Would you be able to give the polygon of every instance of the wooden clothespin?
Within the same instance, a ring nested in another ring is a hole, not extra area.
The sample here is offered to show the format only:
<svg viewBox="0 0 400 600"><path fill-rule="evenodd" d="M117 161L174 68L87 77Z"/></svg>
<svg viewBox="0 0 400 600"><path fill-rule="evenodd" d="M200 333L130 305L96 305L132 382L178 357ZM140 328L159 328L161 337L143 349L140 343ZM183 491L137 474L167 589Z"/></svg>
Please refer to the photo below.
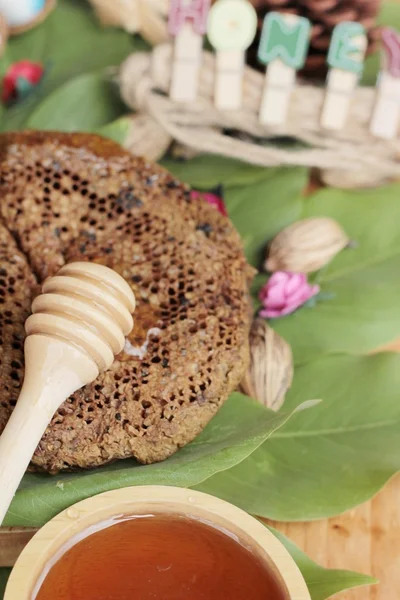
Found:
<svg viewBox="0 0 400 600"><path fill-rule="evenodd" d="M221 110L239 110L242 104L243 73L245 61L245 52L255 37L257 26L257 15L253 6L246 0L218 0L211 8L208 20L208 38L211 44L216 50L215 97L214 99L216 107Z"/></svg>
<svg viewBox="0 0 400 600"><path fill-rule="evenodd" d="M179 102L193 102L197 96L199 70L201 63L201 58L203 42L203 36L206 32L208 11L211 0L171 0L169 13L168 28L171 35L175 36L174 55L171 76L170 96L172 100Z"/></svg>
<svg viewBox="0 0 400 600"><path fill-rule="evenodd" d="M387 139L392 139L397 137L399 131L400 117L400 33L390 28L384 28L381 35L383 47L383 67L379 77L376 103L372 117L370 130L373 135Z"/></svg>
<svg viewBox="0 0 400 600"><path fill-rule="evenodd" d="M271 12L265 16L258 52L258 58L261 63L267 65L265 82L259 117L261 123L267 125L280 125L286 121L290 98L296 80L296 71L304 66L308 51L310 40L311 23L308 19L294 15Z"/></svg>
<svg viewBox="0 0 400 600"><path fill-rule="evenodd" d="M364 27L358 22L343 22L335 27L332 38L327 60L330 67L327 79L326 95L321 117L321 126L326 129L333 130L342 130L346 123L352 96L357 86L362 73L365 54L367 47L367 39Z"/></svg>

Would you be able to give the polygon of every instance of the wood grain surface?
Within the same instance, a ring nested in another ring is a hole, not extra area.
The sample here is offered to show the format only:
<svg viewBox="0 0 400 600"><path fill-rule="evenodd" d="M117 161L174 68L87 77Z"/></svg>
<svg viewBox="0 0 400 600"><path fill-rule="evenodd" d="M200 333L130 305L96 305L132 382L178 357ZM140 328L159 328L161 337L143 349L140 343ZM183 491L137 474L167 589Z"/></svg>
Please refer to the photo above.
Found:
<svg viewBox="0 0 400 600"><path fill-rule="evenodd" d="M337 600L399 600L400 596L400 476L396 476L373 500L341 516L327 520L309 523L274 523L275 526L292 540L312 558L320 564L330 568L346 568L373 575L380 581L379 585L352 590L336 596Z"/></svg>

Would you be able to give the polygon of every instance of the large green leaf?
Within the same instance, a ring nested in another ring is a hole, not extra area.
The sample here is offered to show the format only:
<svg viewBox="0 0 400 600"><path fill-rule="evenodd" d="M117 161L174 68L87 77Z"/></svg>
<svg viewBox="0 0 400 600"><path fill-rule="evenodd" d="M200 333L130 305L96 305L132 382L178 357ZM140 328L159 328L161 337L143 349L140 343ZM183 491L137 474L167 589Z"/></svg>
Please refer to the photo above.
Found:
<svg viewBox="0 0 400 600"><path fill-rule="evenodd" d="M284 410L292 409L305 397L317 394L324 401L311 411L298 414L241 464L202 483L198 488L232 502L251 513L277 520L311 520L336 515L371 498L400 467L400 404L399 400L400 378L400 356L393 354L382 354L366 357L338 356L325 357L296 369L293 386L288 395Z"/></svg>
<svg viewBox="0 0 400 600"><path fill-rule="evenodd" d="M144 42L119 29L101 28L89 4L80 0L59 0L57 8L44 23L23 35L14 37L10 40L4 55L0 60L0 76L11 63L24 59L42 62L48 70L43 82L33 94L23 102L0 113L0 130L12 130L24 127L31 114L48 95L64 83L79 75L112 66L118 66L125 57L134 49L145 48ZM76 108L86 114L89 108L87 102ZM49 119L53 119L57 109L53 104ZM63 99L58 109L62 112ZM91 108L96 111L96 107L91 101Z"/></svg>
<svg viewBox="0 0 400 600"><path fill-rule="evenodd" d="M3 598L9 575L10 575L11 570L7 568L0 568L0 598Z"/></svg>
<svg viewBox="0 0 400 600"><path fill-rule="evenodd" d="M312 600L325 600L333 595L345 590L356 587L377 583L375 579L371 577L349 571L340 570L326 569L316 564L301 551L297 546L281 533L272 527L269 527L270 531L283 543L294 559L298 566L307 584Z"/></svg>
<svg viewBox="0 0 400 600"><path fill-rule="evenodd" d="M189 487L198 483L221 470L231 467L250 455L270 434L287 420L288 414L276 415L245 396L235 393L196 440L162 463L140 466L131 460L119 461L109 466L85 473L65 474L54 477L41 474L26 474L11 506L5 521L5 525L40 526L66 507L78 501L104 491L134 485L174 485L182 487Z"/></svg>
<svg viewBox="0 0 400 600"><path fill-rule="evenodd" d="M351 275L360 270L366 269L396 255L400 254L400 231L398 225L400 217L400 184L396 184L369 190L352 191L333 189L324 189L307 198L304 204L303 217L313 217L322 215L334 218L340 222L354 244L354 248L340 253L321 274L320 282L331 281L346 275Z"/></svg>
<svg viewBox="0 0 400 600"><path fill-rule="evenodd" d="M291 344L296 362L301 363L327 353L367 353L400 336L400 306L398 299L400 292L400 235L398 224L400 217L400 184L396 184L383 188L356 192L336 190L324 190L305 200L305 207L302 216L330 216L340 222L355 244L355 248L341 252L331 264L319 274L318 279L323 292L328 294L328 299L311 308L304 308L292 315L274 322L274 328Z"/></svg>
<svg viewBox="0 0 400 600"><path fill-rule="evenodd" d="M118 117L125 110L119 98L118 90L106 78L104 72L94 72L80 75L59 86L55 91L48 95L30 115L25 124L28 129L74 131L93 131L98 128L109 123Z"/></svg>
<svg viewBox="0 0 400 600"><path fill-rule="evenodd" d="M188 161L166 158L160 163L178 178L194 187L203 190L208 190L219 185L228 186L239 186L249 184L253 184L260 180L265 180L273 177L279 169L269 169L255 166L250 164L216 155L200 155Z"/></svg>
<svg viewBox="0 0 400 600"><path fill-rule="evenodd" d="M123 145L127 137L132 126L132 120L130 116L123 116L97 129L96 133L103 136L113 140L121 145Z"/></svg>
<svg viewBox="0 0 400 600"><path fill-rule="evenodd" d="M303 205L301 194L307 182L307 170L302 168L281 168L279 169L265 170L265 177L251 185L230 188L226 188L225 199L230 218L241 235L249 262L256 266L260 266L262 255L268 240L290 223L300 218Z"/></svg>

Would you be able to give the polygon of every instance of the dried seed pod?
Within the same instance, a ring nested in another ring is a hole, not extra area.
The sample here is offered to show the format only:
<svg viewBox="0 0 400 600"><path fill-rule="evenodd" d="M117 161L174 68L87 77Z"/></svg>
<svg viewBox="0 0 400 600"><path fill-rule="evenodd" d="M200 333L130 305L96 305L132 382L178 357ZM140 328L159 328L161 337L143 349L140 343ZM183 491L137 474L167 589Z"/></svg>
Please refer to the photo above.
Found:
<svg viewBox="0 0 400 600"><path fill-rule="evenodd" d="M250 334L250 364L243 380L240 385L240 389L246 394L256 399L262 404L273 410L277 411L283 404L286 392L291 387L293 376L293 362L291 349L288 343L275 332L263 319L258 318L253 321Z"/></svg>
<svg viewBox="0 0 400 600"><path fill-rule="evenodd" d="M327 264L343 249L348 245L350 240L339 224L334 219L323 217L318 217L301 220L286 228L277 235L270 244L267 258L264 265L265 269L270 272L281 271L300 273L310 273L318 270Z"/></svg>

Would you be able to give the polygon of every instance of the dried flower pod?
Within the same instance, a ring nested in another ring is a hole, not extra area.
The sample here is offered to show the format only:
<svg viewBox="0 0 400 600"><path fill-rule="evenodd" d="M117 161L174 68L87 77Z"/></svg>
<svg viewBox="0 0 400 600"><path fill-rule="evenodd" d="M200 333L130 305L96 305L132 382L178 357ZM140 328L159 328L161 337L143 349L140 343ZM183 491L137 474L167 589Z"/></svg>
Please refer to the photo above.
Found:
<svg viewBox="0 0 400 600"><path fill-rule="evenodd" d="M275 332L263 319L257 318L253 322L250 334L250 364L243 380L240 385L240 389L246 394L256 399L262 404L273 410L277 411L283 404L286 392L291 387L293 376L293 362L291 349L288 343Z"/></svg>
<svg viewBox="0 0 400 600"><path fill-rule="evenodd" d="M281 231L270 244L267 258L264 267L268 272L283 271L298 273L310 273L318 270L328 263L343 249L349 244L350 240L339 224L334 219L323 217L305 219L297 222Z"/></svg>

